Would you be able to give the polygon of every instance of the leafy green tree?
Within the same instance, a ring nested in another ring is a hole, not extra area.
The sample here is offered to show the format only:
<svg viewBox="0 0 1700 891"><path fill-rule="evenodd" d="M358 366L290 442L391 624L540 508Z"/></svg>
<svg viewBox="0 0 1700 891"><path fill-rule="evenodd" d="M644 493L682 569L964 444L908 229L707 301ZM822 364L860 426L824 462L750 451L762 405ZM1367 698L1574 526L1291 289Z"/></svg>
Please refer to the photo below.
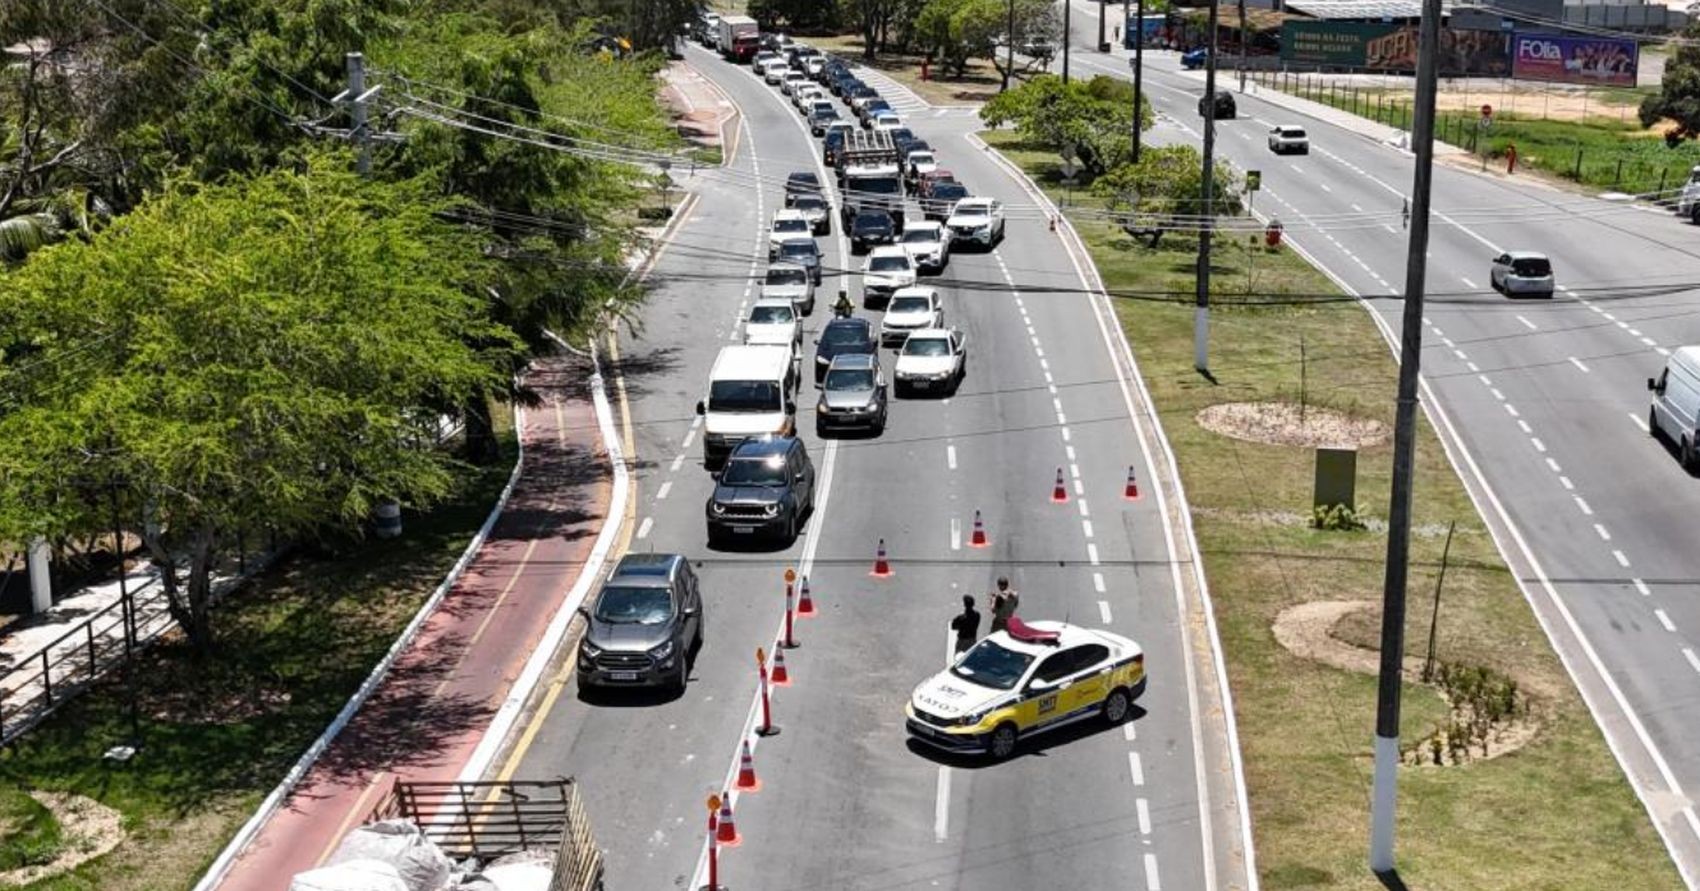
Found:
<svg viewBox="0 0 1700 891"><path fill-rule="evenodd" d="M1043 65L1046 60L1026 57L1009 66L1006 51L1011 5L1007 0L968 0L954 15L955 33L964 45L969 58L986 58L1005 80L1016 72L1029 70L1036 65ZM1029 43L1054 44L1061 39L1061 20L1054 5L1047 0L1016 0L1013 4L1015 29L1013 41L1017 48Z"/></svg>
<svg viewBox="0 0 1700 891"><path fill-rule="evenodd" d="M1010 124L1026 139L1060 151L1071 150L1089 178L1099 176L1125 162L1130 157L1133 114L1133 89L1128 83L1102 75L1065 84L1057 76L1041 75L1014 89L1000 93L982 107L981 118L992 128ZM1149 99L1140 102L1141 130L1148 130L1153 120Z"/></svg>
<svg viewBox="0 0 1700 891"><path fill-rule="evenodd" d="M216 559L240 531L271 527L286 536L310 536L332 526L356 527L380 500L427 505L450 491L454 461L435 445L439 407L500 391L516 360L517 342L491 319L478 292L490 271L475 234L441 220L451 203L430 193L430 182L379 183L355 179L346 156L309 158L300 171L281 171L213 186L178 185L92 238L44 248L0 279L0 385L0 539L56 538L103 527L113 490L130 516L148 516L147 547L166 569L170 611L199 649L213 643L209 588Z"/></svg>
<svg viewBox="0 0 1700 891"><path fill-rule="evenodd" d="M1665 63L1660 92L1644 98L1638 110L1642 126L1651 127L1665 119L1674 121L1676 126L1666 138L1674 146L1679 140L1700 137L1700 42L1700 20L1690 24L1683 34L1689 40L1672 48L1672 53Z"/></svg>
<svg viewBox="0 0 1700 891"><path fill-rule="evenodd" d="M1124 163L1096 179L1092 185L1092 192L1109 199L1112 209L1129 214L1127 230L1149 235L1154 249L1164 232L1177 227L1179 218L1200 216L1203 212L1202 154L1191 146L1145 146L1138 164ZM1218 162L1215 170L1211 206L1213 216L1237 215L1242 212L1242 187L1239 178L1225 162ZM1189 228L1197 221L1187 220Z"/></svg>
<svg viewBox="0 0 1700 891"><path fill-rule="evenodd" d="M759 22L763 30L796 31L813 31L836 28L839 24L838 0L750 0L746 13Z"/></svg>

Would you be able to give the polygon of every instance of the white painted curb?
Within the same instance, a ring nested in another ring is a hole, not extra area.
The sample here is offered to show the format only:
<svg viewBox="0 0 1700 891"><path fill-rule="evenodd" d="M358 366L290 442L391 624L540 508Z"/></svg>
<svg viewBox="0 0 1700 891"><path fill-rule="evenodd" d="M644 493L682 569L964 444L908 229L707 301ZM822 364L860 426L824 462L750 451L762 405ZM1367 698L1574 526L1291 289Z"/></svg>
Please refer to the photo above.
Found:
<svg viewBox="0 0 1700 891"><path fill-rule="evenodd" d="M349 722L384 679L398 657L414 641L427 619L458 580L483 544L509 500L524 466L523 434L516 436L519 451L506 485L480 528L451 569L358 689L327 727L299 759L222 851L194 887L194 891L210 891L221 883L236 860ZM523 431L525 417L523 409L515 406L515 431Z"/></svg>

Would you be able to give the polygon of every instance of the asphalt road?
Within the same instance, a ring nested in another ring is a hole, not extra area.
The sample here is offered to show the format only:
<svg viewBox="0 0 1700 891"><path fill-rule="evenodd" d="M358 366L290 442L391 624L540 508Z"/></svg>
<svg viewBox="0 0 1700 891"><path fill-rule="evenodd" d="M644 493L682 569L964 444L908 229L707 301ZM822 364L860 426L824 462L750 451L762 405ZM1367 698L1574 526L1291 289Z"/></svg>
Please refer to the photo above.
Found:
<svg viewBox="0 0 1700 891"><path fill-rule="evenodd" d="M1648 436L1646 378L1658 373L1670 348L1700 342L1700 230L1661 211L1567 193L1529 181L1436 165L1422 362L1431 412L1507 557L1691 886L1700 881L1700 822L1693 797L1700 783L1700 590L1700 550L1693 546L1692 518L1700 513L1700 485L1678 466L1668 446ZM1262 170L1258 210L1282 219L1288 237L1342 284L1366 299L1392 332L1399 329L1407 242L1400 213L1411 186L1413 157L1406 151L1237 90L1239 119L1218 122L1217 149L1238 168ZM1161 119L1152 140L1198 142L1202 75L1179 72L1177 54L1147 51L1145 85ZM1489 289L1488 262L1503 249L1545 251L1552 259L1562 291L1550 301L1506 299ZM1275 156L1264 141L1270 125L1305 125L1313 143L1310 155ZM1130 78L1125 51L1074 53L1074 72ZM1075 3L1076 40L1095 40L1096 8ZM1222 73L1219 90L1238 85L1231 73ZM1648 285L1670 285L1667 293L1648 293Z"/></svg>
<svg viewBox="0 0 1700 891"><path fill-rule="evenodd" d="M718 349L738 338L737 324L765 260L765 229L788 171L817 169L818 148L783 97L748 73L693 47L686 57L743 111L731 165L686 180L702 197L657 262L639 332L622 347L637 458L638 525L632 548L685 553L701 563L707 636L686 692L677 699L563 696L540 716L515 776L578 776L607 859L609 887L674 888L701 885L706 793L724 787L752 715L756 647L772 647L782 614L785 566L808 575L821 616L797 621L798 648L785 653L794 682L772 700L780 735L760 740L754 754L763 789L736 797L736 820L744 841L722 855L721 883L737 889L1130 887L1143 889L1228 887L1234 863L1218 836L1235 831L1203 800L1214 793L1199 763L1198 708L1189 692L1186 634L1156 500L1121 498L1128 466L1144 466L1113 362L1073 263L1042 222L1012 216L1003 246L990 254L956 253L941 278L947 322L967 332L970 371L961 390L948 399L896 400L882 438L820 440L807 414L815 393L805 382L798 423L822 481L817 510L796 544L781 551L708 551L702 507L710 492L693 411ZM1004 764L942 758L906 742L902 708L914 685L946 664L947 624L965 592L980 595L1003 573L1023 595L1023 617L1063 619L1124 633L1144 645L1151 682L1131 722L1115 728L1091 722L1041 738ZM973 118L894 102L973 192L1032 207L1019 185L968 139ZM837 231L822 241L829 271L807 337L824 324L840 281L859 297L859 275L834 276L851 261ZM896 576L876 581L867 574L880 537L890 549ZM968 547L975 510L988 525L990 548ZM1049 500L1059 466L1071 481L1066 505Z"/></svg>

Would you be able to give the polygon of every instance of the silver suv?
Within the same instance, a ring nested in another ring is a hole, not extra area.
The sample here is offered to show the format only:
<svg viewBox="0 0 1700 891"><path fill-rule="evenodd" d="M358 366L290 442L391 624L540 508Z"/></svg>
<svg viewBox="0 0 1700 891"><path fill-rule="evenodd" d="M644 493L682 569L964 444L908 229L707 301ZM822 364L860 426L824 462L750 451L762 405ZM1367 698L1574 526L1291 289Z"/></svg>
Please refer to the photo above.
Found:
<svg viewBox="0 0 1700 891"><path fill-rule="evenodd" d="M888 402L886 381L876 355L862 353L840 355L833 358L824 378L816 414L817 434L824 435L828 430L859 429L866 430L876 436L883 432L887 421Z"/></svg>
<svg viewBox="0 0 1700 891"><path fill-rule="evenodd" d="M609 574L591 605L578 610L588 624L578 652L577 678L581 692L600 687L660 687L681 692L686 687L690 662L703 640L703 610L697 575L686 558L675 554L635 553L626 555Z"/></svg>

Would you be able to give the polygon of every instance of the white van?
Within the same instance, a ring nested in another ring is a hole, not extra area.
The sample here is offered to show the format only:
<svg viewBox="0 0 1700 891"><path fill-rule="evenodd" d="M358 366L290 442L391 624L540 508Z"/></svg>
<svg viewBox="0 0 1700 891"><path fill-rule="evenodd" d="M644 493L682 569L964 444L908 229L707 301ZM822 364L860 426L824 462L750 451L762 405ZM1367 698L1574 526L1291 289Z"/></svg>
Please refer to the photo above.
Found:
<svg viewBox="0 0 1700 891"><path fill-rule="evenodd" d="M1680 462L1685 469L1700 470L1700 456L1696 455L1697 428L1700 424L1700 346L1682 346L1671 352L1665 368L1657 378L1649 378L1646 383L1653 395L1649 417L1649 431L1655 437L1664 436L1677 446Z"/></svg>
<svg viewBox="0 0 1700 891"><path fill-rule="evenodd" d="M711 370L707 397L696 404L696 412L704 418L703 444L705 461L711 469L719 467L733 447L743 439L766 434L791 435L794 430L796 371L796 354L790 347L778 345L735 345L722 348Z"/></svg>

